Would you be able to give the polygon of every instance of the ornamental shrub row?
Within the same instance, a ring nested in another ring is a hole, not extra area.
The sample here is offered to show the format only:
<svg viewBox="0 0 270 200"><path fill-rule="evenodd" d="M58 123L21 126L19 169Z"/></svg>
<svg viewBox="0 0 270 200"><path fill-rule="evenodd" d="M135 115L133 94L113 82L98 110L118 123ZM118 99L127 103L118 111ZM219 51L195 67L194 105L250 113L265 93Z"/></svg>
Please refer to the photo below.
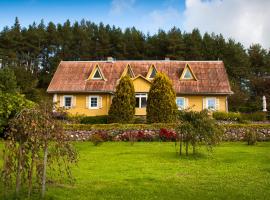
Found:
<svg viewBox="0 0 270 200"><path fill-rule="evenodd" d="M241 114L243 119L243 120L256 121L266 121L267 119L267 113L265 112L256 112L252 113L243 113Z"/></svg>
<svg viewBox="0 0 270 200"><path fill-rule="evenodd" d="M64 126L65 130L70 131L81 131L100 130L159 130L162 128L170 129L174 129L176 126L176 124L174 123L163 123L143 124L123 124L115 123L113 124L64 124Z"/></svg>
<svg viewBox="0 0 270 200"><path fill-rule="evenodd" d="M116 124L64 124L64 126L65 130L70 131L78 131L105 130L117 130L121 131L128 130L159 130L163 128L170 129L175 129L177 124L173 123L165 123L145 124L120 124L114 123ZM270 128L270 124L243 124L237 123L239 124L225 124L221 125L221 127L228 128L247 128L268 129Z"/></svg>
<svg viewBox="0 0 270 200"><path fill-rule="evenodd" d="M85 116L87 117L83 117L80 122L82 124L107 124L108 122L108 116Z"/></svg>
<svg viewBox="0 0 270 200"><path fill-rule="evenodd" d="M263 112L245 113L228 112L214 112L213 114L213 118L217 120L231 121L235 121L242 122L243 120L254 121L266 121L267 119L267 113Z"/></svg>
<svg viewBox="0 0 270 200"><path fill-rule="evenodd" d="M242 117L240 113L232 112L214 112L213 114L213 118L217 120L232 121L241 121L242 119Z"/></svg>

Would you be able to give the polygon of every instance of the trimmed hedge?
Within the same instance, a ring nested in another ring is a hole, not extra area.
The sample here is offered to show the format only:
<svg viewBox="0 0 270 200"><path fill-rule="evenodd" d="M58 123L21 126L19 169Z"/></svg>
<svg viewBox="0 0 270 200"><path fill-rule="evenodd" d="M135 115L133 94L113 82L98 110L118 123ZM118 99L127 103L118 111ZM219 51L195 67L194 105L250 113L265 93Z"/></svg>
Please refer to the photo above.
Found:
<svg viewBox="0 0 270 200"><path fill-rule="evenodd" d="M80 130L84 131L97 130L115 130L113 129L122 130L159 130L162 128L173 129L177 126L176 125L175 123L162 123L144 124L123 124L115 123L113 124L64 124L64 126L65 130L72 131L76 131Z"/></svg>
<svg viewBox="0 0 270 200"><path fill-rule="evenodd" d="M65 130L70 131L82 131L101 130L160 130L161 128L172 129L176 128L177 125L174 123L164 123L144 124L120 124L117 123L113 124L64 124L64 126ZM219 126L226 128L259 128L257 129L266 128L270 128L270 124L224 124Z"/></svg>
<svg viewBox="0 0 270 200"><path fill-rule="evenodd" d="M243 119L245 120L254 121L266 121L267 119L267 113L263 112L256 112L252 113L243 113L241 114Z"/></svg>
<svg viewBox="0 0 270 200"><path fill-rule="evenodd" d="M232 121L238 121L240 122L244 120L251 121L266 121L267 119L267 113L262 112L246 113L227 112L214 112L213 114L213 118L217 120Z"/></svg>
<svg viewBox="0 0 270 200"><path fill-rule="evenodd" d="M242 117L240 113L230 112L214 112L213 114L213 118L217 120L232 121L241 121L242 119Z"/></svg>
<svg viewBox="0 0 270 200"><path fill-rule="evenodd" d="M246 128L261 129L268 129L270 128L270 124L224 124L220 126L223 126L221 127L228 128Z"/></svg>
<svg viewBox="0 0 270 200"><path fill-rule="evenodd" d="M108 122L108 116L106 115L102 116L87 116L82 118L80 122L82 124L107 124Z"/></svg>

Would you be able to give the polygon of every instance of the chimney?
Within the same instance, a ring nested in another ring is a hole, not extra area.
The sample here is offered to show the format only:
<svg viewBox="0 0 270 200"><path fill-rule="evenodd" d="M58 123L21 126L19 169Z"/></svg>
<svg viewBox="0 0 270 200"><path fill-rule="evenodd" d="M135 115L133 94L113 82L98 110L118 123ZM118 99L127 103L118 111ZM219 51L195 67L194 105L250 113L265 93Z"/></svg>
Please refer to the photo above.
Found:
<svg viewBox="0 0 270 200"><path fill-rule="evenodd" d="M107 62L113 62L114 60L114 58L112 57L107 57Z"/></svg>
<svg viewBox="0 0 270 200"><path fill-rule="evenodd" d="M170 58L169 57L165 57L165 61L170 61Z"/></svg>

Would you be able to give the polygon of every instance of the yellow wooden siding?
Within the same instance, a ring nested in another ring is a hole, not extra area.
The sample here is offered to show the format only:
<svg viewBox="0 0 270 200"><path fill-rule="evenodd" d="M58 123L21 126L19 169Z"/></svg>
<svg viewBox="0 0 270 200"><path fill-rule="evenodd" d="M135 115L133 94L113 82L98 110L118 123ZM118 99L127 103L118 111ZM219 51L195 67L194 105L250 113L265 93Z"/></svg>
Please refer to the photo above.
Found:
<svg viewBox="0 0 270 200"><path fill-rule="evenodd" d="M218 99L219 103L219 107L218 111L227 111L226 106L226 96L194 96L185 96L177 95L177 97L183 97L188 99L188 106L191 110L196 111L201 111L203 108L203 99L209 97L216 97Z"/></svg>
<svg viewBox="0 0 270 200"><path fill-rule="evenodd" d="M111 102L111 95L107 94L98 94L92 93L94 94L66 94L69 96L75 96L76 98L76 105L73 107L69 109L67 109L67 112L74 115L77 114L85 115L88 116L107 115L108 115L108 110L110 106ZM90 96L98 96L102 97L102 106L101 108L93 109L89 109L86 104L87 102L87 97L89 97ZM60 106L60 98L63 98L64 94L59 94L57 95L57 99L58 101L57 106Z"/></svg>
<svg viewBox="0 0 270 200"><path fill-rule="evenodd" d="M142 116L142 115L146 115L146 108L135 108L135 115Z"/></svg>
<svg viewBox="0 0 270 200"><path fill-rule="evenodd" d="M67 109L67 112L71 114L80 114L89 116L106 115L107 115L111 104L112 95L108 94L66 94L69 95L76 96L76 104L73 108ZM226 96L186 96L176 95L179 97L184 97L188 99L188 107L195 111L201 111L203 108L203 99L209 97L215 97L218 99L219 103L219 111L227 111L226 104ZM90 109L86 107L86 98L90 95L97 96L101 96L102 98L102 108L94 109ZM136 108L135 111L135 115L146 115L146 108ZM57 102L58 100L57 106L59 107L60 98L61 98L65 95L63 94L58 94L57 97Z"/></svg>
<svg viewBox="0 0 270 200"><path fill-rule="evenodd" d="M151 83L143 78L141 77L137 77L137 78L133 80L134 88L136 93L145 92L143 93L148 93L150 89Z"/></svg>
<svg viewBox="0 0 270 200"><path fill-rule="evenodd" d="M107 115L111 104L112 95L108 94L98 94L92 93L94 94L67 94L76 97L76 105L73 107L66 110L71 114L81 114L89 116L103 115ZM205 96L187 95L189 96L181 95L177 95L177 97L184 97L186 98L188 103L188 107L192 110L197 111L201 111L203 108L203 99L209 97L215 97L218 99L219 105L219 111L227 111L226 105L226 96ZM136 93L148 93L150 88L151 84L150 82L141 77L138 77L133 80L134 87ZM87 108L86 103L86 98L90 95L97 96L101 96L102 98L102 107L97 109L91 109ZM146 108L136 108L135 111L135 115L146 115ZM63 97L65 94L58 94L57 97L58 104L57 105L59 108L60 104L60 98L64 98Z"/></svg>

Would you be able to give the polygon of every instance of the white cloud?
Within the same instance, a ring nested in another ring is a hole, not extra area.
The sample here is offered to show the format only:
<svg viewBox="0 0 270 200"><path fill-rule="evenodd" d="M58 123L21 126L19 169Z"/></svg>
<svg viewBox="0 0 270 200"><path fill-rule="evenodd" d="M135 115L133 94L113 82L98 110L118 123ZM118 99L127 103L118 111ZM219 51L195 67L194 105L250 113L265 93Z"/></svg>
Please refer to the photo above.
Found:
<svg viewBox="0 0 270 200"><path fill-rule="evenodd" d="M249 47L252 43L260 43L266 48L270 48L270 40L269 36L270 30L270 22L269 24L270 14L269 10L270 6L270 0L186 0L186 8L184 12L184 18L183 27L185 31L190 31L194 28L198 28L202 33L207 32L212 32L219 33L223 34L226 38L232 38L236 40L241 42L245 47Z"/></svg>
<svg viewBox="0 0 270 200"><path fill-rule="evenodd" d="M112 15L120 15L127 11L131 10L133 5L134 5L135 1L136 0L112 0L111 4L110 13Z"/></svg>
<svg viewBox="0 0 270 200"><path fill-rule="evenodd" d="M156 33L159 29L168 30L174 26L180 27L181 25L181 20L182 16L181 12L177 9L172 7L167 7L164 9L157 9L152 11L148 14L143 16L140 21L141 25L137 26L145 32L150 32L151 34Z"/></svg>

